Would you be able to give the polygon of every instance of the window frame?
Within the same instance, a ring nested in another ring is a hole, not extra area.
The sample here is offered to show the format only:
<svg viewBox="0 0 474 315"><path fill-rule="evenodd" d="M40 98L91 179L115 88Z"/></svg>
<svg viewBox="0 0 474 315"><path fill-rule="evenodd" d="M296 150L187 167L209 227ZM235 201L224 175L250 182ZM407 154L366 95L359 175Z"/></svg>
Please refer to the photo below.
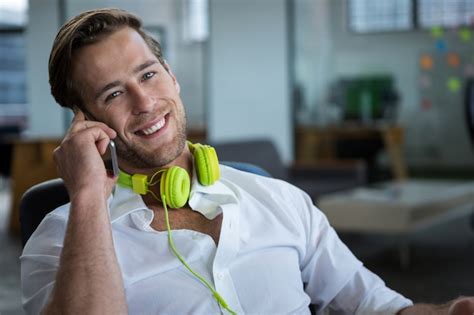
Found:
<svg viewBox="0 0 474 315"><path fill-rule="evenodd" d="M412 7L411 18L412 26L406 30L402 29L384 30L371 30L364 32L356 31L351 25L351 6L350 2L355 0L345 0L345 11L346 29L351 33L355 35L370 35L385 34L389 33L393 34L410 32L419 30L424 31L429 31L433 26L422 26L420 23L419 18L420 11L419 0L412 0ZM472 25L468 23L467 24L462 21L457 27L459 28L466 27L471 27ZM452 26L442 25L436 25L444 29L448 29L453 28Z"/></svg>
<svg viewBox="0 0 474 315"><path fill-rule="evenodd" d="M26 98L24 103L0 103L0 131L2 131L5 127L7 131L11 127L19 127L18 131L21 132L27 128L28 124L28 110L29 104L27 95L25 95ZM0 25L0 36L3 34L21 34L26 36L27 29L26 25L18 26L20 25ZM26 67L25 68L25 83L27 83ZM26 59L24 64L26 65Z"/></svg>
<svg viewBox="0 0 474 315"><path fill-rule="evenodd" d="M364 32L357 31L351 27L351 9L350 11L351 6L350 2L355 0L345 0L346 26L350 33L357 35L364 35L394 33L404 33L415 30L417 26L414 19L416 15L417 9L417 0L412 0L412 9L411 16L412 26L407 29L403 29L381 30L383 29L375 30L371 30Z"/></svg>

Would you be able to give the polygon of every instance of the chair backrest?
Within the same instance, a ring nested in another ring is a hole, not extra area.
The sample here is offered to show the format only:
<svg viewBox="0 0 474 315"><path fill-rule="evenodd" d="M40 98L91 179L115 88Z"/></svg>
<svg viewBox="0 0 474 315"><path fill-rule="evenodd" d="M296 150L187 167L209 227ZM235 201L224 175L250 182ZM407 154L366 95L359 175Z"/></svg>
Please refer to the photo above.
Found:
<svg viewBox="0 0 474 315"><path fill-rule="evenodd" d="M47 214L60 206L69 202L69 198L68 193L62 179L56 178L35 185L28 189L23 195L20 202L20 221L22 244L24 246L32 234ZM272 176L265 170L255 165L239 162L223 161L222 164L247 172L269 177Z"/></svg>
<svg viewBox="0 0 474 315"><path fill-rule="evenodd" d="M31 187L24 193L20 201L20 224L22 243L24 246L31 235L45 216L50 212L60 206L69 202L69 197L65 186L61 178L57 178L42 182Z"/></svg>
<svg viewBox="0 0 474 315"><path fill-rule="evenodd" d="M258 166L269 172L273 177L281 179L288 180L289 176L287 167L283 163L276 147L270 139L260 139L236 140L210 143L215 149L220 160L243 162Z"/></svg>

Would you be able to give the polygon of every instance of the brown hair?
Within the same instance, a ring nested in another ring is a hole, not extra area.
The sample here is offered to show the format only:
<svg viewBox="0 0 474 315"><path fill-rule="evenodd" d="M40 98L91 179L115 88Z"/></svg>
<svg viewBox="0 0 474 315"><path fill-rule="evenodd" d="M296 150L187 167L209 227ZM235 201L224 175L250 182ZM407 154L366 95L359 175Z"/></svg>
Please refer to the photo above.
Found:
<svg viewBox="0 0 474 315"><path fill-rule="evenodd" d="M72 19L61 27L54 41L49 60L49 81L51 89L51 93L59 105L73 109L75 106L83 109L82 94L78 85L74 83L72 76L74 53L80 48L97 42L106 36L124 27L130 27L139 33L146 43L152 52L163 65L164 63L160 44L145 32L142 28L141 20L135 15L120 9L108 8L83 12Z"/></svg>

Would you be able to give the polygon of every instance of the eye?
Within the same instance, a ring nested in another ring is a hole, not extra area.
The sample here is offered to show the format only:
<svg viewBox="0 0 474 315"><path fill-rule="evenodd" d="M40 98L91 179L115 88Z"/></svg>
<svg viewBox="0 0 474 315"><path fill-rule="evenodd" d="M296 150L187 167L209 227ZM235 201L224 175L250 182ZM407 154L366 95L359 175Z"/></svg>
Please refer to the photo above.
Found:
<svg viewBox="0 0 474 315"><path fill-rule="evenodd" d="M112 100L121 94L121 92L120 91L116 91L110 94L106 97L105 102L108 102Z"/></svg>
<svg viewBox="0 0 474 315"><path fill-rule="evenodd" d="M154 71L150 72L145 72L147 73L143 74L142 79L144 81L149 79L153 77L154 75L155 77L156 72L152 72Z"/></svg>

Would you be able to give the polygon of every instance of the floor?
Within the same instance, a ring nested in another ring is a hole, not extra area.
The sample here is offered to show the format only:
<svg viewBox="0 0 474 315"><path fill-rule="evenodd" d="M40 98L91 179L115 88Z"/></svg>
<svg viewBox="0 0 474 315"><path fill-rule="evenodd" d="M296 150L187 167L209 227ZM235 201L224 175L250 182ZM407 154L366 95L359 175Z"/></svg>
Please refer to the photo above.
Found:
<svg viewBox="0 0 474 315"><path fill-rule="evenodd" d="M442 303L461 295L474 295L474 229L471 225L470 218L465 217L445 225L425 231L413 236L411 248L411 262L408 270L403 270L400 265L396 249L397 239L388 237L344 234L341 237L365 265L383 278L388 286L417 302ZM10 315L23 314L21 307L21 301L19 257L21 253L21 246L19 238L10 236L7 232L8 215L10 206L10 197L8 191L8 183L3 178L0 182L0 247L2 251L0 258L0 315Z"/></svg>
<svg viewBox="0 0 474 315"><path fill-rule="evenodd" d="M7 232L9 219L10 199L7 180L3 179L0 179L0 246L2 254L0 256L0 315L12 315L23 314L21 306L20 272L19 259L21 252L21 243L19 238L10 236Z"/></svg>
<svg viewBox="0 0 474 315"><path fill-rule="evenodd" d="M364 262L365 266L380 276L389 287L401 293L415 302L434 303L444 303L461 295L468 296L474 296L474 230L469 218L460 218L448 224L427 230L413 236L410 247L411 262L407 270L401 267L397 245L397 238L351 235L341 235L342 238L359 258Z"/></svg>

